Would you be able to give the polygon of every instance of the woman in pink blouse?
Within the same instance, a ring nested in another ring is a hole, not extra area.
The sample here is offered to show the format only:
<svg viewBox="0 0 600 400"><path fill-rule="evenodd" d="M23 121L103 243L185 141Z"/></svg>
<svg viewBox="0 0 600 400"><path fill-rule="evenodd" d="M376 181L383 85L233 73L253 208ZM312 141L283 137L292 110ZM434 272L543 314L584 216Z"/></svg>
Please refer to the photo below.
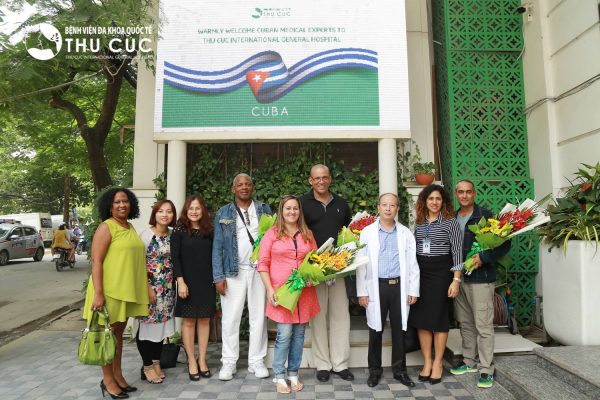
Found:
<svg viewBox="0 0 600 400"><path fill-rule="evenodd" d="M295 310L291 312L284 308L277 305L276 290L285 283L292 271L300 265L308 252L316 249L316 243L312 234L305 223L299 199L294 196L285 196L280 203L278 210L277 224L265 234L260 243L258 270L266 288L267 296L267 305L266 316L277 323L277 334L274 347L274 358L272 364L278 394L302 390L303 384L298 377L298 372L302 358L305 328L306 323L320 311L317 295L314 287L308 287L303 290ZM288 363L287 374L289 385L286 379L285 361Z"/></svg>

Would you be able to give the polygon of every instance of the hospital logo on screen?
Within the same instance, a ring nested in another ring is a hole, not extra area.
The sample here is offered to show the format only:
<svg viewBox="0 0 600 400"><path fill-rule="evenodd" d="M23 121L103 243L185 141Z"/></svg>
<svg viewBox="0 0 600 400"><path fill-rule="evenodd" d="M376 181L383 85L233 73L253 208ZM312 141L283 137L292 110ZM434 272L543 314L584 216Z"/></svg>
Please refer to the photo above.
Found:
<svg viewBox="0 0 600 400"><path fill-rule="evenodd" d="M292 15L291 8L263 8L255 7L251 12L251 17L255 19L268 18L278 18L289 17Z"/></svg>
<svg viewBox="0 0 600 400"><path fill-rule="evenodd" d="M49 60L55 57L60 51L62 47L62 36L58 29L51 24L41 23L36 27L33 33L37 33L37 46L27 47L27 52L34 58L41 61Z"/></svg>

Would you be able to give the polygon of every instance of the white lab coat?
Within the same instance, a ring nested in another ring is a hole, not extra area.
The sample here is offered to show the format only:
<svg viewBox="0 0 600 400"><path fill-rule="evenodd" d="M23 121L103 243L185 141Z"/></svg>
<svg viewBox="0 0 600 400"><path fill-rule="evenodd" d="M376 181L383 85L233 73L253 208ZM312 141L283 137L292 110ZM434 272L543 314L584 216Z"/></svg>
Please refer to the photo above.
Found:
<svg viewBox="0 0 600 400"><path fill-rule="evenodd" d="M356 277L357 281L357 296L369 296L369 303L366 311L368 327L376 331L382 331L379 291L378 261L379 251L379 218L374 223L364 228L360 236L360 243L366 246L360 249L361 253L369 258L369 262L357 269ZM408 295L419 297L420 281L420 272L416 257L416 243L413 233L400 223L396 223L400 268L400 283L399 288L401 295L402 329L406 331L409 312Z"/></svg>

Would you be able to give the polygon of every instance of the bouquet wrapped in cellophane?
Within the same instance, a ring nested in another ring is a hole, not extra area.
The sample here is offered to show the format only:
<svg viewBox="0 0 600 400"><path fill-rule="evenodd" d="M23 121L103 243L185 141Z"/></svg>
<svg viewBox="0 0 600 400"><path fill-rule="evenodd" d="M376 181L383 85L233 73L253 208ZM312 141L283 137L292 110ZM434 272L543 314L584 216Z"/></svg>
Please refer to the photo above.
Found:
<svg viewBox="0 0 600 400"><path fill-rule="evenodd" d="M367 226L371 224L376 220L375 216L371 215L367 211L363 211L355 214L347 228L346 226L343 227L338 235L337 242L337 246L342 246L348 243L354 242L360 248L360 234L362 230Z"/></svg>
<svg viewBox="0 0 600 400"><path fill-rule="evenodd" d="M474 255L486 250L494 249L498 247L515 236L529 231L550 221L549 217L540 206L540 205L549 198L547 196L538 202L527 199L518 206L507 203L498 214L496 218L490 218L486 220L483 216L477 224L468 226L468 229L475 234L476 241L473 244L467 256L464 264L465 274L469 275L476 269L473 263Z"/></svg>
<svg viewBox="0 0 600 400"><path fill-rule="evenodd" d="M261 239L268 230L275 225L277 214L270 215L266 214L262 214L259 220L258 230L258 234L257 238L253 244L253 251L250 257L250 261L256 262L259 257L259 251Z"/></svg>
<svg viewBox="0 0 600 400"><path fill-rule="evenodd" d="M330 238L316 251L309 252L297 269L294 269L286 282L276 290L277 304L287 309L292 313L295 309L298 301L303 289L308 286L315 286L323 282L344 277L355 273L356 268L368 262L367 257L357 255L358 248L354 242L338 247L333 246L334 239Z"/></svg>

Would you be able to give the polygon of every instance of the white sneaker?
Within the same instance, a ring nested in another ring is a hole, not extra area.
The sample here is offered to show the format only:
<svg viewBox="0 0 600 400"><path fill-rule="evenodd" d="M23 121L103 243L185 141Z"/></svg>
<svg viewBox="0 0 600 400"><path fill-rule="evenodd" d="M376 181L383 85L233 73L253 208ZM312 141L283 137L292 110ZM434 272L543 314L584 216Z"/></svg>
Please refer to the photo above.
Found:
<svg viewBox="0 0 600 400"><path fill-rule="evenodd" d="M223 364L223 365L219 372L219 379L225 381L231 380L233 379L233 375L237 372L235 364Z"/></svg>
<svg viewBox="0 0 600 400"><path fill-rule="evenodd" d="M269 373L263 362L258 362L248 366L248 372L253 373L255 374L256 378L265 378L269 377Z"/></svg>

